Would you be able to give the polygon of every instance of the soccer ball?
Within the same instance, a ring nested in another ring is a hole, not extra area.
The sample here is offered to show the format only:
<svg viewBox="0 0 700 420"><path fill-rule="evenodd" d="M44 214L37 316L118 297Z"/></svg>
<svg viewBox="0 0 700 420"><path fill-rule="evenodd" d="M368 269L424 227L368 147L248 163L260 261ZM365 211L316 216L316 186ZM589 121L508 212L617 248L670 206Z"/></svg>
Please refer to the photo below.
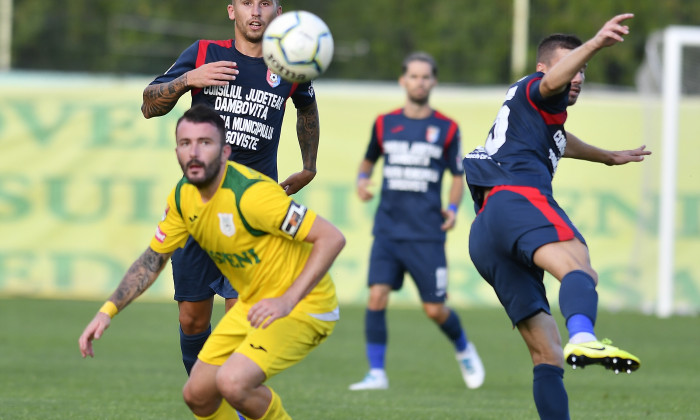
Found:
<svg viewBox="0 0 700 420"><path fill-rule="evenodd" d="M262 45L264 61L270 70L286 80L299 83L308 81L317 77L327 69L331 62L334 48L333 39L327 25L318 17L310 12L302 11L291 11L274 18L265 31Z"/></svg>

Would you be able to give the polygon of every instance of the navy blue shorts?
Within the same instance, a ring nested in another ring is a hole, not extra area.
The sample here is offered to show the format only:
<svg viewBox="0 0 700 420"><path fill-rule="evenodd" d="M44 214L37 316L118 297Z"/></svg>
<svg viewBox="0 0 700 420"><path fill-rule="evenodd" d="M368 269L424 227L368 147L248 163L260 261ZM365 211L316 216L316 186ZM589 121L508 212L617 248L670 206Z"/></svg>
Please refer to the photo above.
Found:
<svg viewBox="0 0 700 420"><path fill-rule="evenodd" d="M585 244L585 240L550 194L546 194L533 187L509 186L494 187L472 225L469 240L469 250L472 261L481 275L494 289L500 301L514 325L542 311L551 313L543 281L544 271L535 265L532 259L535 251L545 244L570 240L575 237Z"/></svg>
<svg viewBox="0 0 700 420"><path fill-rule="evenodd" d="M375 238L370 255L368 282L369 286L376 284L388 284L393 291L401 289L406 271L410 274L417 288L422 301L428 303L442 303L446 300L447 284L447 272L444 242L438 241L393 240L384 238Z"/></svg>
<svg viewBox="0 0 700 420"><path fill-rule="evenodd" d="M175 293L174 300L179 301L188 301L192 302L208 299L217 294L225 298L237 298L238 294L232 287L230 283L222 274L213 261L190 235L185 246L176 250L171 257Z"/></svg>

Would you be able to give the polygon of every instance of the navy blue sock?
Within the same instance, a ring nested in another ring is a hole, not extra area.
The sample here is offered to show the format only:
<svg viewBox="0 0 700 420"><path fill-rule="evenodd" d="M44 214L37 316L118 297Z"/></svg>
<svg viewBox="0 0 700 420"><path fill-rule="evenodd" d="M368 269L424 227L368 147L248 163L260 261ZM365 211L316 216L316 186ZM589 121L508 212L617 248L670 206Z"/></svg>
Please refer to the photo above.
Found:
<svg viewBox="0 0 700 420"><path fill-rule="evenodd" d="M575 270L565 275L562 279L559 294L559 305L563 316L567 323L567 329L569 319L574 315L579 314L587 317L590 321L590 329L595 323L597 314L598 296L595 286L595 282L591 276L582 270ZM582 332L587 328L586 324L581 324L579 319L578 324L574 323L574 328L583 328Z"/></svg>
<svg viewBox="0 0 700 420"><path fill-rule="evenodd" d="M384 369L385 363L385 357L388 338L386 323L386 310L373 311L367 308L365 319L365 327L366 349L370 369Z"/></svg>
<svg viewBox="0 0 700 420"><path fill-rule="evenodd" d="M535 404L541 420L569 420L568 397L563 382L563 378L564 370L556 366L545 364L539 364L534 367L533 372L533 393Z"/></svg>
<svg viewBox="0 0 700 420"><path fill-rule="evenodd" d="M439 326L443 333L448 337L455 347L456 351L460 352L465 350L468 342L466 334L461 325L460 319L454 310L450 309L449 308L450 314L445 322Z"/></svg>
<svg viewBox="0 0 700 420"><path fill-rule="evenodd" d="M185 367L188 376L189 376L192 368L197 359L197 357L200 351L211 332L211 324L206 331L201 333L190 335L185 335L180 326L180 343L183 363Z"/></svg>

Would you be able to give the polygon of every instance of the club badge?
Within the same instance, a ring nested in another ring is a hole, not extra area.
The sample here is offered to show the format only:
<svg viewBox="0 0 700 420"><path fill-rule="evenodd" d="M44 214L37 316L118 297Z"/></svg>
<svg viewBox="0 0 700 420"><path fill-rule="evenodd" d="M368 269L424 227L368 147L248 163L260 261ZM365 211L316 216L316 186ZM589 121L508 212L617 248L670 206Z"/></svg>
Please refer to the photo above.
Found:
<svg viewBox="0 0 700 420"><path fill-rule="evenodd" d="M227 213L218 213L219 221L220 221L219 226L222 233L228 237L234 236L235 232L235 226L233 218L233 214Z"/></svg>
<svg viewBox="0 0 700 420"><path fill-rule="evenodd" d="M278 74L273 73L269 68L267 71L267 75L266 79L268 83L271 87L275 88L280 85L281 81L281 79Z"/></svg>

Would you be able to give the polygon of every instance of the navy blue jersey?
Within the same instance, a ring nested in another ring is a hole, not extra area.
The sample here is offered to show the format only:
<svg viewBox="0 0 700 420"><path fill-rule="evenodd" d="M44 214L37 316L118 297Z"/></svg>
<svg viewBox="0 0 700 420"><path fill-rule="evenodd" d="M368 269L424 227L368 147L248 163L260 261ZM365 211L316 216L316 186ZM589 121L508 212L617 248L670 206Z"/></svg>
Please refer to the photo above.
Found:
<svg viewBox="0 0 700 420"><path fill-rule="evenodd" d="M448 168L453 175L462 175L460 135L458 124L435 110L430 117L423 119L412 119L405 116L402 109L379 116L375 121L365 159L375 163L380 156L384 157L383 179L380 203L375 216L374 235L393 239L410 240L415 239L445 241L445 232L440 229L443 219L441 213L441 190L443 173Z"/></svg>
<svg viewBox="0 0 700 420"><path fill-rule="evenodd" d="M564 153L566 145L566 137L564 126L567 117L568 95L568 88L561 93L548 98L543 98L538 89L544 73L538 72L521 79L511 86L483 147L479 147L464 157L464 168L468 185L477 210L481 207L483 198L478 187L491 187L499 185L529 186L551 193L551 183L559 161Z"/></svg>
<svg viewBox="0 0 700 420"><path fill-rule="evenodd" d="M185 73L207 63L221 61L235 61L240 74L226 86L213 86L192 90L192 105L203 103L213 107L223 118L227 129L226 140L232 147L231 160L248 166L276 180L278 176L277 167L277 153L286 101L290 96L296 108L308 106L316 100L311 82L300 84L285 81L268 69L262 58L255 58L244 55L236 50L233 40L219 41L199 40L186 49L166 72L154 80L150 85L170 82Z"/></svg>

